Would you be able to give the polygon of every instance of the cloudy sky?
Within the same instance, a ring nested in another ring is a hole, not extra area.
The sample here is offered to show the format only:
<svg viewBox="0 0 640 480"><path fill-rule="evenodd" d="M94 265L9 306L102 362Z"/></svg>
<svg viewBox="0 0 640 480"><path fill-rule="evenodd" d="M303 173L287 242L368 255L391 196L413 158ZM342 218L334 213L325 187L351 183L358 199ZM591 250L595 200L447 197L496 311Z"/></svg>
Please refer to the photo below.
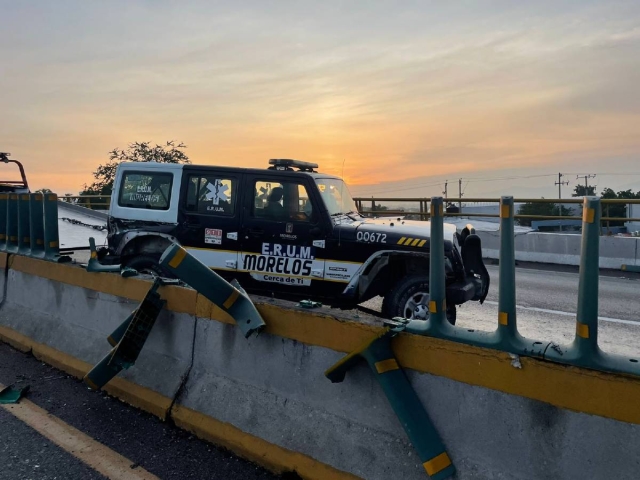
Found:
<svg viewBox="0 0 640 480"><path fill-rule="evenodd" d="M344 175L359 195L428 196L441 193L445 179L450 180L449 193L457 194L458 178L462 178L465 196L512 194L519 196L557 196L557 172L564 171L574 187L577 174L598 173L595 181L599 187L640 189L640 1L439 2L417 1L238 1L232 2L88 1L0 1L0 151L8 151L24 162L33 188L48 187L59 193L78 192L110 150L135 141L183 141L194 163L262 167L274 156L318 161L325 172Z"/></svg>

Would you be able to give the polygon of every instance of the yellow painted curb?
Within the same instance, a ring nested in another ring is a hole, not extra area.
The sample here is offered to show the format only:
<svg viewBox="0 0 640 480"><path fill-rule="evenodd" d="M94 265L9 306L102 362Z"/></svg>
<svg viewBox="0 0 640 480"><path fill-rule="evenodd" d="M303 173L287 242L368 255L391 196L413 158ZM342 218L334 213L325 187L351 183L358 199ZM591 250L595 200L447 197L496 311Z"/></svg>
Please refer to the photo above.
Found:
<svg viewBox="0 0 640 480"><path fill-rule="evenodd" d="M304 479L315 480L357 480L361 478L347 472L343 472L303 454L279 446L247 433L230 424L222 422L199 412L175 404L169 414L177 426L193 433L198 437L225 448L276 473L295 471ZM90 364L46 345L33 341L28 337L7 327L0 326L0 340L24 352L32 351L36 358L80 379L92 368ZM171 403L171 399L147 388L117 377L103 388L108 393L133 406L166 420Z"/></svg>
<svg viewBox="0 0 640 480"><path fill-rule="evenodd" d="M311 480L356 480L361 478L319 462L303 454L280 447L255 436L246 433L231 424L220 421L196 411L176 404L171 412L171 416L177 426L193 433L199 437L226 448L251 461L262 465L276 473L283 473L289 471L295 471L303 478Z"/></svg>

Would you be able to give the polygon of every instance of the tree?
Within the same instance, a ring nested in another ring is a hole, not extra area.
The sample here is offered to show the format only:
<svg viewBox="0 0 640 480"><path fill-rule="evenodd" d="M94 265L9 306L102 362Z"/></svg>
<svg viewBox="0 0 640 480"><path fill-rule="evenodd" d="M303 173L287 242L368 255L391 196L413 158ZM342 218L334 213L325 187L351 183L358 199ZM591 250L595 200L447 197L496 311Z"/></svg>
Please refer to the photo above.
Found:
<svg viewBox="0 0 640 480"><path fill-rule="evenodd" d="M53 191L47 188L43 188L36 190L35 193L39 193L44 194L53 193Z"/></svg>
<svg viewBox="0 0 640 480"><path fill-rule="evenodd" d="M81 195L99 195L110 196L115 178L117 166L122 162L148 162L153 161L161 163L186 164L191 163L184 151L186 145L172 141L168 141L165 145L156 145L152 148L149 142L136 142L128 145L127 149L120 149L116 148L109 152L109 162L99 165L93 173L95 180L91 185L85 184Z"/></svg>
<svg viewBox="0 0 640 480"><path fill-rule="evenodd" d="M606 199L640 199L640 190L636 194L630 189L622 191L616 192L610 188L605 188L601 194L601 198ZM602 211L602 216L607 217L612 217L623 218L627 217L627 205L621 204L612 204L608 205L604 205ZM620 226L624 225L624 221L613 221L609 223L612 226Z"/></svg>
<svg viewBox="0 0 640 480"><path fill-rule="evenodd" d="M553 203L547 203L531 202L521 205L518 211L518 215L526 215L555 216L572 216L572 211L564 206ZM533 219L527 218L518 218L518 224L522 226L530 226Z"/></svg>
<svg viewBox="0 0 640 480"><path fill-rule="evenodd" d="M596 194L595 190L595 186L589 186L587 187L583 185L577 184L574 189L574 193L571 195L574 197L595 196Z"/></svg>

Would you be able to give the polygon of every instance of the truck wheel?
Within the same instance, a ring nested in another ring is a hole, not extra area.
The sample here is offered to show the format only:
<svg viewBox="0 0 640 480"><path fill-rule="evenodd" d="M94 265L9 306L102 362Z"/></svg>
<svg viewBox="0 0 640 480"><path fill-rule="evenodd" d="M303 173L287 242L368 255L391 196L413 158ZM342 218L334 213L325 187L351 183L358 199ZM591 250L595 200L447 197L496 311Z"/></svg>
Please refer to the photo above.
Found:
<svg viewBox="0 0 640 480"><path fill-rule="evenodd" d="M409 276L400 281L384 298L382 308L383 315L388 318L399 317L418 320L427 320L429 315L429 280L427 276ZM456 317L456 312L455 305L447 306L447 318L452 325L455 325Z"/></svg>
<svg viewBox="0 0 640 480"><path fill-rule="evenodd" d="M158 259L147 255L137 255L126 262L125 266L137 270L141 274L164 277L165 278L173 278L173 276L162 268L159 264Z"/></svg>

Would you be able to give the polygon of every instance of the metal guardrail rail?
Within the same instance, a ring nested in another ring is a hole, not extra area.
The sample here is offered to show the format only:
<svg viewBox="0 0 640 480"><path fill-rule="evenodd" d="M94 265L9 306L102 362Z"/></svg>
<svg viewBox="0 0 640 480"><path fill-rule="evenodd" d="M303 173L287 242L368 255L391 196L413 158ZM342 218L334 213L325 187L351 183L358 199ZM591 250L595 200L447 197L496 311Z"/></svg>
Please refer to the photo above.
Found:
<svg viewBox="0 0 640 480"><path fill-rule="evenodd" d="M430 217L429 205L432 199L426 198L376 197L356 197L354 199L360 213L364 215L383 216L408 215L414 215L426 220ZM608 215L609 207L613 205L625 205L640 204L640 199L599 199L605 210L605 216L600 218L600 222L640 222L640 218L618 217L612 217ZM559 199L523 198L525 199L514 199L514 203L553 204L574 204L579 205L583 203L582 198ZM462 201L458 198L443 198L443 205L454 205L458 206L462 203L500 204L501 199L495 198L466 198ZM522 215L515 213L513 218L518 219L545 220L581 220L582 216L542 215ZM376 209L377 204L392 202L414 203L418 205L418 211L390 210ZM499 218L499 214L483 213L453 213L447 212L446 216L455 217L468 217Z"/></svg>
<svg viewBox="0 0 640 480"><path fill-rule="evenodd" d="M108 195L68 195L59 197L59 200L68 203L82 206L87 208L101 210L107 210L109 209L111 197Z"/></svg>

